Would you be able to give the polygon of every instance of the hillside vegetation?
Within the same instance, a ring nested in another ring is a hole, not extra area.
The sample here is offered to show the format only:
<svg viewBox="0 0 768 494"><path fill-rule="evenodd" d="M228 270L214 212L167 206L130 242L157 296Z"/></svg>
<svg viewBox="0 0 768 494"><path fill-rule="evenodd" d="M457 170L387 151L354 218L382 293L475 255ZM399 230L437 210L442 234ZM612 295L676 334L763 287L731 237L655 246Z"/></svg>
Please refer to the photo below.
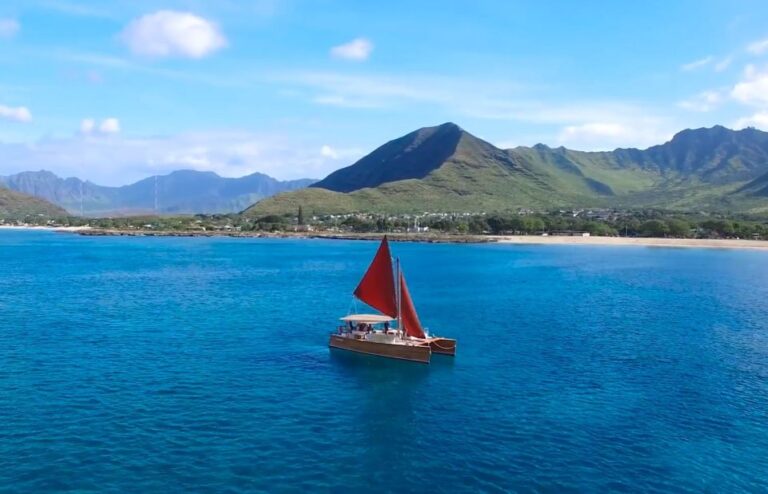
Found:
<svg viewBox="0 0 768 494"><path fill-rule="evenodd" d="M299 206L314 214L362 212L398 213L433 211L460 212L507 211L523 208L582 207L656 207L685 210L732 210L758 212L768 210L768 133L753 129L735 131L719 126L707 129L685 130L675 135L671 141L645 150L623 149L607 152L585 152L539 145L504 150L478 138L450 122L439 126L420 129L385 144L349 167L340 169L306 189L285 193L260 201L244 212L252 216L295 212Z"/></svg>
<svg viewBox="0 0 768 494"><path fill-rule="evenodd" d="M21 220L34 216L38 217L42 216L47 217L63 217L67 215L66 211L59 207L40 199L24 194L16 192L0 186L0 219Z"/></svg>

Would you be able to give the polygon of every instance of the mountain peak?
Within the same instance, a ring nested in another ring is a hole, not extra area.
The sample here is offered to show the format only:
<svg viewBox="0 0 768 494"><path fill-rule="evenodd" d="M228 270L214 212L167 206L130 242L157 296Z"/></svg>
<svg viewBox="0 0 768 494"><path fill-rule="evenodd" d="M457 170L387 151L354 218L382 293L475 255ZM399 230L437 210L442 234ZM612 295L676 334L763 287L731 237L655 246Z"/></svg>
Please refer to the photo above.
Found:
<svg viewBox="0 0 768 494"><path fill-rule="evenodd" d="M376 187L384 183L410 179L421 179L439 167L454 154L463 138L471 136L454 123L447 122L440 125L421 128L394 140L388 142L350 166L336 171L311 186L338 192L349 192L364 188Z"/></svg>
<svg viewBox="0 0 768 494"><path fill-rule="evenodd" d="M200 177L217 178L221 178L218 174L212 171L202 171L190 169L179 169L169 173L164 177Z"/></svg>
<svg viewBox="0 0 768 494"><path fill-rule="evenodd" d="M720 139L730 135L738 134L740 131L732 130L720 125L715 125L712 127L706 127L694 129L685 129L678 132L672 137L671 142L679 141L689 139Z"/></svg>
<svg viewBox="0 0 768 494"><path fill-rule="evenodd" d="M454 130L463 131L463 130L460 126L453 122L445 122L445 123L438 125L437 128Z"/></svg>
<svg viewBox="0 0 768 494"><path fill-rule="evenodd" d="M179 169L163 175L150 176L131 184L118 187L101 186L75 178L61 178L47 170L24 172L6 177L0 176L0 185L15 191L32 195L63 207L78 215L82 209L86 214L95 215L166 213L230 213L240 211L258 199L308 186L311 181L307 180L280 181L263 174L256 173L240 178L223 178L214 172L185 169Z"/></svg>

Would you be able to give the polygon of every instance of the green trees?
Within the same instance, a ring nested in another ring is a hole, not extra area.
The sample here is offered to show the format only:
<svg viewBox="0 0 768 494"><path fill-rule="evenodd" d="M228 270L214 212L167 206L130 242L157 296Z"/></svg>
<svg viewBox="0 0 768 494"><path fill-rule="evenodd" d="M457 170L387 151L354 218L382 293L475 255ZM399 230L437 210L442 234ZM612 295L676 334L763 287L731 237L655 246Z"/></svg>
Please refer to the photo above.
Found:
<svg viewBox="0 0 768 494"><path fill-rule="evenodd" d="M487 218L487 223L492 234L499 234L510 231L513 229L511 221L508 218L496 215Z"/></svg>
<svg viewBox="0 0 768 494"><path fill-rule="evenodd" d="M691 236L691 225L687 222L683 220L677 219L670 219L666 221L666 222L669 235L673 237L685 238Z"/></svg>
<svg viewBox="0 0 768 494"><path fill-rule="evenodd" d="M339 228L343 231L364 233L411 232L414 226L427 227L429 232L465 234L513 234L524 235L589 233L595 236L614 236L676 237L768 239L768 214L729 217L722 213L705 213L667 212L656 210L608 211L604 210L590 211L553 210L533 213L529 211L471 215L467 214L429 213L418 215L377 215L319 216L312 219L313 225L318 230ZM255 216L233 214L117 217L107 218L63 218L55 224L76 226L89 225L94 227L133 230L150 229L154 231L293 231L296 225L306 224L303 207L297 207L296 214ZM25 220L31 223L48 224L48 218L34 216Z"/></svg>
<svg viewBox="0 0 768 494"><path fill-rule="evenodd" d="M727 237L725 238L734 236L736 231L732 222L724 219L720 219L716 220L708 220L701 223L701 228L705 230L710 236Z"/></svg>
<svg viewBox="0 0 768 494"><path fill-rule="evenodd" d="M517 215L509 217L507 216L494 215L487 218L485 223L489 232L495 234L505 233L516 234L533 234L546 232L550 229L545 218L529 215L523 216Z"/></svg>
<svg viewBox="0 0 768 494"><path fill-rule="evenodd" d="M277 231L284 230L287 225L287 222L285 217L277 215L268 215L257 219L254 225L254 230L269 231Z"/></svg>
<svg viewBox="0 0 768 494"><path fill-rule="evenodd" d="M617 233L616 229L607 224L594 221L588 221L583 224L582 230L590 233L590 235L601 236L615 236Z"/></svg>
<svg viewBox="0 0 768 494"><path fill-rule="evenodd" d="M376 223L356 216L352 216L345 219L341 224L349 229L354 232L363 233L376 231Z"/></svg>
<svg viewBox="0 0 768 494"><path fill-rule="evenodd" d="M469 233L476 234L482 234L488 232L490 228L485 218L481 216L474 216L469 220L468 225L468 229Z"/></svg>
<svg viewBox="0 0 768 494"><path fill-rule="evenodd" d="M640 235L647 237L665 237L669 233L669 229L665 221L658 220L649 220L643 223L640 227Z"/></svg>

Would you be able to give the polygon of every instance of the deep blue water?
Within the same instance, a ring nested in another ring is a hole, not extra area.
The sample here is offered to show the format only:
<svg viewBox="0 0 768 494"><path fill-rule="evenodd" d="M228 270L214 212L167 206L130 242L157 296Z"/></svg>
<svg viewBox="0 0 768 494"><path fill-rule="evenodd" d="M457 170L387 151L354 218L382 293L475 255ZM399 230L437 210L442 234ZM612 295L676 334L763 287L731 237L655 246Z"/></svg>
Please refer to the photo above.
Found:
<svg viewBox="0 0 768 494"><path fill-rule="evenodd" d="M435 357L429 366L328 351L327 334L350 308L351 292L375 251L376 243L343 241L143 238L90 238L45 232L1 231L0 236L0 492L325 492L490 492L526 491L768 492L768 253L755 251L541 246L392 244L394 252L401 257L422 322L434 332L459 338L457 358Z"/></svg>

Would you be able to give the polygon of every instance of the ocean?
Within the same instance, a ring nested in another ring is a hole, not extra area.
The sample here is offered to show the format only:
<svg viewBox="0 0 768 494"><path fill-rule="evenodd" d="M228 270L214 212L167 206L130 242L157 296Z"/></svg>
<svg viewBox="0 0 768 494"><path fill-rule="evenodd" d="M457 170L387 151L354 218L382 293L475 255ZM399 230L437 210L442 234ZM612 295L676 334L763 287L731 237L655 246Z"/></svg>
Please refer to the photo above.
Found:
<svg viewBox="0 0 768 494"><path fill-rule="evenodd" d="M476 245L392 243L393 254L399 256L423 324L433 333L459 339L456 358L433 356L430 366L328 350L327 339L340 317L355 309L351 293L377 249L376 242L320 240L90 237L41 231L0 231L0 492L8 492L564 492L768 492L768 253L760 251L631 247Z"/></svg>

